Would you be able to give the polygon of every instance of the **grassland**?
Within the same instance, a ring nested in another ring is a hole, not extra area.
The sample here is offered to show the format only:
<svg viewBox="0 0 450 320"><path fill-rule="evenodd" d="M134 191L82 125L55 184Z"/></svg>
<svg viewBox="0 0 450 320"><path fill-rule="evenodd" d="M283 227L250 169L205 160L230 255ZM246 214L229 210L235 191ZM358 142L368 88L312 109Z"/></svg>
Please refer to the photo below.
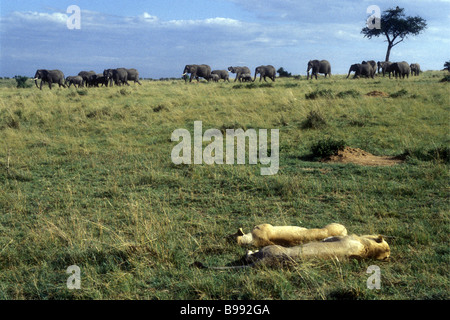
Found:
<svg viewBox="0 0 450 320"><path fill-rule="evenodd" d="M144 81L142 86L69 89L16 89L13 82L2 81L0 90L0 299L405 299L449 299L449 165L448 161L449 131L449 83L440 83L443 72L427 72L418 77L401 80L383 78L351 80L340 76L315 81L280 79L271 84L197 83ZM264 268L233 271L202 270L190 266L195 260L212 265L224 265L241 257L246 249L226 242L223 238L241 227L247 232L257 223L321 227L331 222L345 224L351 234L385 234L392 250L390 261L316 261L297 264L285 269ZM169 140L174 129L185 128L192 132L196 120L203 121L203 128L280 129L280 170L275 176L261 176L260 165L173 165L170 155L176 143ZM327 137L344 140L347 145L379 155L405 155L406 162L390 167L372 167L315 161L310 154L311 145ZM81 290L68 290L66 268L75 264L81 268ZM366 285L368 265L381 267L381 290L369 290ZM319 127L306 125L311 111L319 113L325 121ZM365 95L373 91L388 93L389 97Z"/></svg>

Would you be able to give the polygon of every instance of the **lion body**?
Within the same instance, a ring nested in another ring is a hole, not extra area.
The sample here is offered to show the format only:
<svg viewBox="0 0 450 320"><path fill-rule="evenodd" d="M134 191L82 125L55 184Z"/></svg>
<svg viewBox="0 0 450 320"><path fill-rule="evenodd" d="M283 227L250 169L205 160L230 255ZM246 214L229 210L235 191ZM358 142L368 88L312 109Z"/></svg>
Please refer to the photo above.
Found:
<svg viewBox="0 0 450 320"><path fill-rule="evenodd" d="M387 260L390 256L390 248L388 244L381 236L369 235L358 236L354 235L342 236L332 237L319 242L318 241L312 242L297 246L291 247L284 247L277 245L271 245L254 252L250 251L247 253L246 260L252 263L252 265L264 264L268 265L273 264L299 260L306 260L315 258L324 259L342 259L355 258L359 259L370 258L380 260Z"/></svg>
<svg viewBox="0 0 450 320"><path fill-rule="evenodd" d="M272 245L293 246L313 241L316 241L324 239L328 237L337 236L347 236L347 229L342 225L337 223L333 223L321 228L307 229L307 228L295 226L273 226L269 224L261 224L254 227L251 233L244 234L241 228L237 233L233 235L236 239L237 243L241 245L251 245L257 247L263 247Z"/></svg>

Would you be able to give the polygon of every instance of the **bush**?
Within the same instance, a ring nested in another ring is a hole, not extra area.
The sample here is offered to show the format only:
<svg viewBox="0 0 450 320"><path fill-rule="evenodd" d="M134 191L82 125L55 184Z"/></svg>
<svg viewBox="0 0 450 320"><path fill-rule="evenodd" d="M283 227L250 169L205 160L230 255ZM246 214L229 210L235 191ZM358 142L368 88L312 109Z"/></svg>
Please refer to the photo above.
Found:
<svg viewBox="0 0 450 320"><path fill-rule="evenodd" d="M19 76L17 75L14 77L17 83L17 88L28 88L32 87L32 84L28 83L27 82L27 81L29 78L25 76Z"/></svg>
<svg viewBox="0 0 450 320"><path fill-rule="evenodd" d="M360 97L360 93L357 91L353 89L345 91L343 91L338 93L337 96L339 98L344 98L348 96L354 98L358 98Z"/></svg>
<svg viewBox="0 0 450 320"><path fill-rule="evenodd" d="M450 75L445 75L444 78L441 79L440 82L450 82Z"/></svg>
<svg viewBox="0 0 450 320"><path fill-rule="evenodd" d="M334 98L334 95L330 89L324 89L322 90L317 90L312 92L308 94L305 94L305 98L308 99L315 99L320 97L329 98Z"/></svg>
<svg viewBox="0 0 450 320"><path fill-rule="evenodd" d="M306 119L303 122L301 127L305 129L318 129L323 127L327 125L327 123L325 119L319 111L311 110Z"/></svg>
<svg viewBox="0 0 450 320"><path fill-rule="evenodd" d="M445 163L450 163L450 147L444 146L439 146L434 148L426 150L427 149L414 149L416 150L407 149L404 151L403 156L408 157L414 158L423 161L441 161Z"/></svg>
<svg viewBox="0 0 450 320"><path fill-rule="evenodd" d="M327 138L319 141L311 146L311 151L313 156L319 158L323 158L335 155L340 151L344 150L346 144L345 141L341 140L336 140L331 138Z"/></svg>
<svg viewBox="0 0 450 320"><path fill-rule="evenodd" d="M390 97L395 98L402 97L406 95L407 95L408 91L404 89L402 89L390 95Z"/></svg>

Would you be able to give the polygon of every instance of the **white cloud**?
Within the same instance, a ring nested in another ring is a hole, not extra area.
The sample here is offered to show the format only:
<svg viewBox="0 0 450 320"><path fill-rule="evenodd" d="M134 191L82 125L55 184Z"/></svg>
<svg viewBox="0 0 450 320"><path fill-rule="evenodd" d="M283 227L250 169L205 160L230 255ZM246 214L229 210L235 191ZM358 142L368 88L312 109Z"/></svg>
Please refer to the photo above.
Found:
<svg viewBox="0 0 450 320"><path fill-rule="evenodd" d="M370 58L376 60L383 60L386 48L382 38L367 40L360 33L364 23L365 8L360 16L355 14L359 9L347 12L348 6L355 3L350 0L339 2L345 15L338 21L338 11L333 12L336 3L324 12L316 12L317 2L303 2L283 0L272 1L252 0L230 0L245 6L256 5L254 9L262 14L271 15L270 19L249 22L223 16L195 19L164 20L146 10L134 16L109 15L98 12L81 10L81 30L68 30L66 24L68 15L63 13L15 12L7 16L0 17L0 34L1 50L0 73L20 74L18 68L33 73L37 66L56 68L55 64L70 74L86 69L102 70L110 67L128 65L142 70L141 75L145 77L157 77L177 76L186 63L209 63L214 68L223 68L236 63L245 64L252 68L260 64L272 64L277 67L281 66L294 74L305 74L307 61L314 58L329 59L333 66L334 73L346 72L351 63ZM425 57L431 39L436 43L449 43L444 36L449 31L442 32L443 25L430 22L427 36L415 37L416 56ZM409 47L406 41L393 50L393 54L405 53ZM272 16L271 9L278 3L278 7ZM332 0L325 0L324 4L330 4ZM332 19L327 16L331 11Z"/></svg>

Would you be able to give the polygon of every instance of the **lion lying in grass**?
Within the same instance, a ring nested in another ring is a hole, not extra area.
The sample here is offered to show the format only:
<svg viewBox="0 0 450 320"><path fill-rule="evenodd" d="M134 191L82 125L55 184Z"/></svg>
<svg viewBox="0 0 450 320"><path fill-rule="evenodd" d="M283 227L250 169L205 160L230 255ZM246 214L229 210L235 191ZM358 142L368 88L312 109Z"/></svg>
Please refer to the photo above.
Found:
<svg viewBox="0 0 450 320"><path fill-rule="evenodd" d="M321 228L307 229L307 228L295 226L273 226L269 224L261 224L254 227L251 233L244 234L242 227L234 234L229 237L235 241L240 245L250 245L256 247L262 247L272 245L293 246L308 242L321 240L333 236L347 236L347 229L342 224L333 223Z"/></svg>
<svg viewBox="0 0 450 320"><path fill-rule="evenodd" d="M245 260L248 264L238 266L216 267L207 267L198 262L195 263L196 267L218 269L234 269L259 266L264 265L270 266L313 259L348 259L352 258L361 259L375 259L385 261L389 259L390 255L390 248L388 244L381 236L369 235L358 236L354 235L348 236L340 236L327 238L320 242L316 241L293 247L284 247L277 245L270 245L254 252L250 251L245 255Z"/></svg>

